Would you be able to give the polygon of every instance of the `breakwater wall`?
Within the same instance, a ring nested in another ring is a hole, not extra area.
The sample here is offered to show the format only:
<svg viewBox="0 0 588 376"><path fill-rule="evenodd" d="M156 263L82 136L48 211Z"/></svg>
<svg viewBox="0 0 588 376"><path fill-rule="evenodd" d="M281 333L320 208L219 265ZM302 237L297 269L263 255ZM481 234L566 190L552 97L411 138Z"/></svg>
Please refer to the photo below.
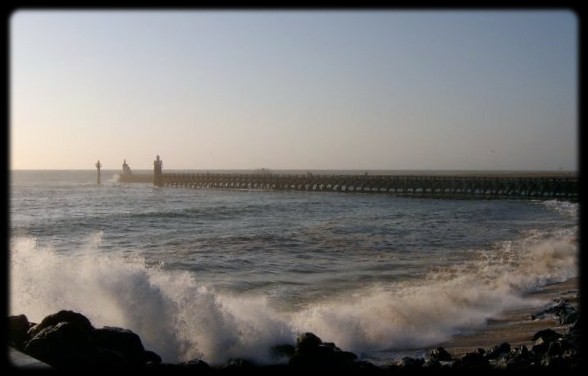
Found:
<svg viewBox="0 0 588 376"><path fill-rule="evenodd" d="M554 174L535 174L511 176L489 175L440 176L418 175L335 175L303 174L243 173L239 174L162 172L156 180L154 175L143 175L121 176L120 182L151 182L161 187L255 190L282 190L362 193L384 193L402 196L452 198L516 198L557 199L578 200L579 184L577 177L561 176Z"/></svg>
<svg viewBox="0 0 588 376"><path fill-rule="evenodd" d="M125 159L123 163L123 172L119 177L119 183L151 183L155 186L162 187L257 190L282 190L362 193L383 193L401 196L446 198L511 198L534 199L562 199L574 201L579 200L579 180L575 174L563 172L520 172L502 173L480 172L465 172L458 174L412 174L370 175L366 173L358 175L319 174L308 172L304 174L277 174L265 169L250 173L217 173L163 172L163 162L158 155L153 163L153 174L133 174ZM101 173L97 162L98 176Z"/></svg>
<svg viewBox="0 0 588 376"><path fill-rule="evenodd" d="M164 173L162 177L163 185L171 187L201 188L248 189L281 190L345 192L364 193L385 193L406 196L444 197L531 198L557 198L576 199L578 195L578 182L576 178L566 177L543 177L539 176L529 177L454 176L368 175L325 175L251 174L224 174Z"/></svg>

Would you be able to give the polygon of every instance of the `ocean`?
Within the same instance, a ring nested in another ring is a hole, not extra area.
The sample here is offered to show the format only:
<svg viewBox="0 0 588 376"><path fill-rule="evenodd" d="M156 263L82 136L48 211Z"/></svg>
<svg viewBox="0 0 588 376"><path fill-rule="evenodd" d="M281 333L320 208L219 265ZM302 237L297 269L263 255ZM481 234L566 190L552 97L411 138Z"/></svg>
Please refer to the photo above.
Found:
<svg viewBox="0 0 588 376"><path fill-rule="evenodd" d="M101 185L96 185L96 170L78 171L11 171L9 177L9 314L25 314L33 323L64 308L85 314L95 327L114 326L130 329L140 336L146 349L157 352L165 362L181 362L197 358L216 365L235 357L262 363L281 362L271 352L272 345L294 344L297 334L308 331L364 359L382 360L409 350L431 348L454 337L483 330L490 318L512 309L541 307L548 302L533 293L578 276L578 203L553 200L461 200L394 197L388 194L165 188L140 183L118 184L116 171L103 171Z"/></svg>

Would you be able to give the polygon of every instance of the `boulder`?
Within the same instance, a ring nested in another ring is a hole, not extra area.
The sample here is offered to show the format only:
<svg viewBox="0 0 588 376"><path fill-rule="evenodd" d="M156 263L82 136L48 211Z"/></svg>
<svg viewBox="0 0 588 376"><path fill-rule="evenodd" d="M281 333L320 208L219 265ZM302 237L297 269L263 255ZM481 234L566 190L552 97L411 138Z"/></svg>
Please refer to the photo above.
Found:
<svg viewBox="0 0 588 376"><path fill-rule="evenodd" d="M312 353L322 342L320 338L314 334L309 332L307 332L298 336L296 342L296 346L295 353L298 354Z"/></svg>
<svg viewBox="0 0 588 376"><path fill-rule="evenodd" d="M357 357L354 353L343 351L337 347L334 343L323 343L321 339L312 333L307 332L302 334L297 338L295 351L289 362L290 366L296 368L340 368L357 367L354 363Z"/></svg>
<svg viewBox="0 0 588 376"><path fill-rule="evenodd" d="M28 331L34 324L29 322L27 316L20 314L22 315L10 316L8 318L8 344L12 346L21 351L24 349L25 343L28 339Z"/></svg>
<svg viewBox="0 0 588 376"><path fill-rule="evenodd" d="M46 327L37 332L26 344L24 348L24 352L57 368L70 368L76 365L84 364L87 360L88 344L88 336L85 330L81 329L78 325L67 322L60 322L55 325Z"/></svg>
<svg viewBox="0 0 588 376"><path fill-rule="evenodd" d="M144 360L147 365L147 363L156 364L160 364L162 361L161 357L156 353L152 351L146 350L144 353Z"/></svg>
<svg viewBox="0 0 588 376"><path fill-rule="evenodd" d="M421 368L425 364L425 360L423 358L403 357L398 364L402 369L414 369Z"/></svg>
<svg viewBox="0 0 588 376"><path fill-rule="evenodd" d="M283 344L281 345L276 345L272 347L271 347L270 351L271 357L275 360L279 360L285 358L291 359L290 358L294 355L296 351L296 347L290 344Z"/></svg>
<svg viewBox="0 0 588 376"><path fill-rule="evenodd" d="M535 320L536 319L544 316L550 314L557 318L561 325L572 324L577 321L579 316L576 308L573 303L568 302L564 299L557 299L553 305L536 313L531 315L531 319Z"/></svg>
<svg viewBox="0 0 588 376"><path fill-rule="evenodd" d="M139 336L130 330L116 327L104 327L99 329L95 329L91 334L89 338L92 345L99 348L117 352L126 358L132 364L138 366L145 365L147 358L143 345Z"/></svg>
<svg viewBox="0 0 588 376"><path fill-rule="evenodd" d="M236 358L238 359L229 359L224 365L219 368L222 370L229 370L242 371L246 372L254 370L257 366L252 362L248 360L240 358Z"/></svg>
<svg viewBox="0 0 588 376"><path fill-rule="evenodd" d="M109 349L99 348L93 348L90 355L88 357L88 361L84 368L94 371L100 370L101 371L128 370L132 370L134 366L123 354Z"/></svg>
<svg viewBox="0 0 588 376"><path fill-rule="evenodd" d="M460 359L456 360L453 364L453 368L470 369L485 369L492 368L488 360L480 351L476 352L467 353Z"/></svg>
<svg viewBox="0 0 588 376"><path fill-rule="evenodd" d="M198 359L188 361L174 364L168 363L155 364L151 363L147 364L145 369L149 371L168 372L192 374L205 375L214 373L212 368L205 362Z"/></svg>
<svg viewBox="0 0 588 376"><path fill-rule="evenodd" d="M485 357L488 359L494 359L506 357L510 352L511 350L511 345L507 342L503 342L502 344L495 346L487 352L486 351Z"/></svg>
<svg viewBox="0 0 588 376"><path fill-rule="evenodd" d="M440 346L430 351L428 357L430 360L445 361L451 361L452 359L451 355L442 347Z"/></svg>
<svg viewBox="0 0 588 376"><path fill-rule="evenodd" d="M530 368L535 366L538 359L536 355L525 346L523 345L518 347L511 350L506 359L506 369L525 369Z"/></svg>
<svg viewBox="0 0 588 376"><path fill-rule="evenodd" d="M547 329L536 332L532 338L533 341L537 341L538 339L542 339L543 342L549 344L549 343L558 339L562 337L562 335L558 333L551 329Z"/></svg>
<svg viewBox="0 0 588 376"><path fill-rule="evenodd" d="M56 313L46 316L40 323L30 328L27 335L31 338L44 329L48 327L54 326L60 323L66 322L77 327L80 332L90 333L94 328L89 320L83 315L79 313L72 311L66 310L62 310Z"/></svg>
<svg viewBox="0 0 588 376"><path fill-rule="evenodd" d="M531 351L537 354L541 354L545 353L548 349L550 344L544 341L542 337L539 337L535 342L531 349Z"/></svg>

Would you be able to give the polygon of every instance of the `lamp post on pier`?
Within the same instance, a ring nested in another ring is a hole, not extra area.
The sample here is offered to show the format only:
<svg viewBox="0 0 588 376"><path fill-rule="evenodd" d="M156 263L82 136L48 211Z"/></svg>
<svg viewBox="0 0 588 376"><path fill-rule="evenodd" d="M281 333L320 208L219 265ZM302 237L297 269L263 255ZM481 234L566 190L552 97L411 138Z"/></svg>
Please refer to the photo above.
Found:
<svg viewBox="0 0 588 376"><path fill-rule="evenodd" d="M157 155L154 164L153 185L159 187L163 186L162 175L162 160L161 160L159 155Z"/></svg>
<svg viewBox="0 0 588 376"><path fill-rule="evenodd" d="M100 174L101 164L99 160L98 160L96 164L95 165L97 169L97 183L98 185L102 184L100 182Z"/></svg>

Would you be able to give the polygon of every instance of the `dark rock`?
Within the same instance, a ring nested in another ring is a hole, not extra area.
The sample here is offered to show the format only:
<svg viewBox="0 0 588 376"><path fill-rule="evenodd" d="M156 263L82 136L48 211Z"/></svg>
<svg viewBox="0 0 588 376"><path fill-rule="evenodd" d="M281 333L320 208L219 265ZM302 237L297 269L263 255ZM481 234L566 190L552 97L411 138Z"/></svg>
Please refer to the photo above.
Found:
<svg viewBox="0 0 588 376"><path fill-rule="evenodd" d="M579 348L576 343L569 342L567 336L551 342L550 342L546 351L542 355L540 362L541 366L548 369L560 370L569 370L578 368L580 359Z"/></svg>
<svg viewBox="0 0 588 376"><path fill-rule="evenodd" d="M25 346L24 352L57 368L85 363L88 349L87 333L78 325L68 322L60 322L55 325L46 327L37 332L34 337L29 340Z"/></svg>
<svg viewBox="0 0 588 376"><path fill-rule="evenodd" d="M342 350L340 349L332 342L322 342L322 344L321 345L325 347L331 348L335 350L340 350L338 351Z"/></svg>
<svg viewBox="0 0 588 376"><path fill-rule="evenodd" d="M99 349L94 348L89 358L88 363L84 368L94 370L92 371L99 370L103 371L108 370L129 370L134 368L132 363L122 354L116 351L108 349L98 348Z"/></svg>
<svg viewBox="0 0 588 376"><path fill-rule="evenodd" d="M207 370L211 369L211 368L208 363L205 362L199 359L194 359L189 361L181 363L179 364L184 368L185 368L193 370Z"/></svg>
<svg viewBox="0 0 588 376"><path fill-rule="evenodd" d="M502 344L495 346L484 355L488 359L495 359L507 356L511 350L511 345L507 342L503 342Z"/></svg>
<svg viewBox="0 0 588 376"><path fill-rule="evenodd" d="M448 352L442 347L437 347L431 351L424 364L423 363L423 367L434 369L445 368L449 368L453 366L454 360Z"/></svg>
<svg viewBox="0 0 588 376"><path fill-rule="evenodd" d="M549 343L562 337L562 335L558 333L551 329L545 329L547 330L542 330L538 332L536 332L532 338L532 340L537 341L535 340L542 339L545 343L549 344Z"/></svg>
<svg viewBox="0 0 588 376"><path fill-rule="evenodd" d="M248 374L252 373L253 374L277 375L288 374L290 370L287 364L271 364L269 365L257 366L256 368L251 370L253 372L245 372ZM230 369L229 372L230 374ZM237 373L239 372L234 372Z"/></svg>
<svg viewBox="0 0 588 376"><path fill-rule="evenodd" d="M81 332L90 333L94 328L88 319L83 315L79 313L72 311L62 310L56 313L46 316L40 323L30 328L28 332L29 337L32 338L38 333L45 328L57 325L59 323L65 322L73 325L77 327Z"/></svg>
<svg viewBox="0 0 588 376"><path fill-rule="evenodd" d="M104 327L93 331L90 336L90 340L93 345L99 348L107 349L118 352L128 359L131 364L142 365L145 363L145 350L139 336L130 330L114 327Z"/></svg>
<svg viewBox="0 0 588 376"><path fill-rule="evenodd" d="M559 299L551 306L534 314L530 316L534 320L538 318L543 317L548 314L551 314L557 318L560 324L565 325L574 323L578 318L579 316L575 307L569 302L564 299Z"/></svg>
<svg viewBox="0 0 588 376"><path fill-rule="evenodd" d="M545 353L548 349L549 347L549 343L545 342L542 337L539 337L535 342L533 346L532 347L531 351L537 354L541 354Z"/></svg>
<svg viewBox="0 0 588 376"><path fill-rule="evenodd" d="M330 347L321 345L318 349L319 351L328 356L335 362L352 362L357 359L357 355L351 352L343 351L337 347Z"/></svg>
<svg viewBox="0 0 588 376"><path fill-rule="evenodd" d="M578 320L571 325L570 325L566 334L569 336L579 337L582 331L581 322L582 321Z"/></svg>
<svg viewBox="0 0 588 376"><path fill-rule="evenodd" d="M71 311L62 310L54 314L47 316L38 324L28 329L27 333L30 337L24 346L24 352L59 369L93 369L102 370L125 369L141 369L146 363L157 364L161 363L161 358L153 352L146 352L138 335L129 330L111 327L95 329L90 322L84 315ZM25 326L24 321L21 317L19 321L21 327Z"/></svg>
<svg viewBox="0 0 588 376"><path fill-rule="evenodd" d="M567 340L563 339L562 340L554 341L550 343L548 348L546 352L549 357L564 356L570 356L574 351L573 347Z"/></svg>
<svg viewBox="0 0 588 376"><path fill-rule="evenodd" d="M290 358L295 354L296 350L295 346L288 344L281 344L283 345L279 345L273 346L270 350L270 351L272 358L278 360L284 358Z"/></svg>
<svg viewBox="0 0 588 376"><path fill-rule="evenodd" d="M399 363L399 366L404 369L411 369L420 368L424 365L425 361L423 358L403 357Z"/></svg>
<svg viewBox="0 0 588 376"><path fill-rule="evenodd" d="M359 370L363 372L375 373L378 372L383 372L383 369L379 367L368 361L357 361L353 363L354 365L353 369Z"/></svg>
<svg viewBox="0 0 588 376"><path fill-rule="evenodd" d="M576 322L575 322L569 327L568 331L571 332L580 332L581 330L580 325L581 327L580 320L576 320Z"/></svg>
<svg viewBox="0 0 588 376"><path fill-rule="evenodd" d="M535 342L530 352L526 345L513 348L506 342L487 350L479 349L456 360L441 346L431 350L427 359L406 357L392 365L379 367L367 361L359 361L356 354L342 350L331 342L324 342L315 334L308 332L297 337L296 346L288 344L273 346L269 351L275 361L289 359L288 364L257 365L245 359L232 359L222 366L210 367L206 362L197 359L187 362L175 364L162 363L161 357L154 352L145 350L139 336L130 330L113 327L95 329L84 315L71 311L61 311L46 317L38 324L30 323L25 315L12 316L8 317L8 344L42 361L58 369L69 370L83 370L116 371L120 370L177 371L200 375L237 372L246 372L276 374L293 371L360 371L375 374L387 374L391 372L424 368L433 370L452 367L456 369L481 370L492 368L505 368L509 370L535 370L542 368L553 370L573 370L579 368L581 358L579 349L581 332L579 316L576 309L563 300L547 310L570 324L566 334L561 334L551 329L539 331L532 338Z"/></svg>
<svg viewBox="0 0 588 376"><path fill-rule="evenodd" d="M27 334L28 330L35 324L30 323L25 315L18 315L14 316L8 316L8 344L14 347L19 350L23 351L26 342L29 338Z"/></svg>
<svg viewBox="0 0 588 376"><path fill-rule="evenodd" d="M565 370L569 370L575 368L574 362L571 358L558 356L556 357L544 356L540 362L540 366L548 369Z"/></svg>
<svg viewBox="0 0 588 376"><path fill-rule="evenodd" d="M430 358L426 360L423 365L424 368L437 369L444 367L438 359L432 359Z"/></svg>
<svg viewBox="0 0 588 376"><path fill-rule="evenodd" d="M290 359L288 364L292 367L297 368L334 368L355 367L354 362L357 358L354 353L343 351L337 347L332 343L323 343L321 339L312 333L304 333L297 338L296 347L294 354Z"/></svg>
<svg viewBox="0 0 588 376"><path fill-rule="evenodd" d="M511 350L511 354L518 355L525 355L529 352L528 348L524 345L522 345L514 349L513 347Z"/></svg>
<svg viewBox="0 0 588 376"><path fill-rule="evenodd" d="M578 319L579 315L575 309L574 310L567 312L564 313L558 316L559 322L562 325L566 325L575 323Z"/></svg>
<svg viewBox="0 0 588 376"><path fill-rule="evenodd" d="M160 364L162 361L161 357L156 353L152 351L146 350L144 353L144 361L145 363Z"/></svg>
<svg viewBox="0 0 588 376"><path fill-rule="evenodd" d="M391 372L396 372L400 370L401 370L401 365L400 367L399 362L393 362L395 363L383 365L381 368L388 374L391 374Z"/></svg>
<svg viewBox="0 0 588 376"><path fill-rule="evenodd" d="M296 342L296 353L300 354L304 354L306 352L311 352L315 350L322 342L320 338L314 334L309 332L307 332L298 336Z"/></svg>
<svg viewBox="0 0 588 376"><path fill-rule="evenodd" d="M198 359L194 359L189 361L175 364L167 363L156 364L150 363L146 364L145 369L149 371L166 372L173 372L180 373L204 375L213 373L213 369L204 361Z"/></svg>
<svg viewBox="0 0 588 376"><path fill-rule="evenodd" d="M241 370L245 371L252 370L257 367L256 366L253 362L250 361L245 359L238 358L236 359L229 359L224 365L220 367L220 369L225 370Z"/></svg>
<svg viewBox="0 0 588 376"><path fill-rule="evenodd" d="M461 359L456 360L453 364L453 368L470 369L486 369L490 368L490 364L488 360L484 356L483 354L479 352L466 353Z"/></svg>
<svg viewBox="0 0 588 376"><path fill-rule="evenodd" d="M524 369L534 367L537 360L536 356L533 352L529 351L527 347L523 345L519 346L521 347L511 349L511 351L508 355L506 361L506 369Z"/></svg>
<svg viewBox="0 0 588 376"><path fill-rule="evenodd" d="M432 360L443 361L451 361L452 359L451 355L442 347L440 346L430 351L428 358Z"/></svg>

